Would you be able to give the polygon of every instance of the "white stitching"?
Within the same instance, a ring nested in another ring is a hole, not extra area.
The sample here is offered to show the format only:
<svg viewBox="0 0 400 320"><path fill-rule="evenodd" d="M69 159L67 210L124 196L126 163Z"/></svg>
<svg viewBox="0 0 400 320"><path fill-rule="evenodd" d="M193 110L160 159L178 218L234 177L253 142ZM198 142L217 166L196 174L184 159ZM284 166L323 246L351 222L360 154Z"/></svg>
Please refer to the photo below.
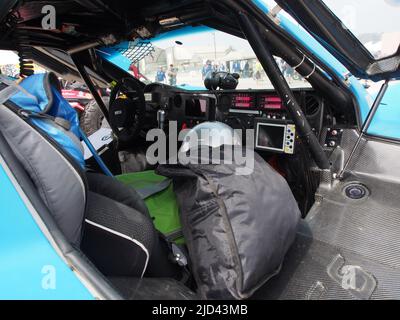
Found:
<svg viewBox="0 0 400 320"><path fill-rule="evenodd" d="M130 237L126 235L106 227L96 223L87 219L85 219L86 222L94 226L109 232L113 234L133 242L134 243L138 246L145 252L146 256L146 260L145 265L141 276L142 279L144 274L147 267L147 266L149 259L149 255L148 251L144 245L140 242L137 240Z"/></svg>

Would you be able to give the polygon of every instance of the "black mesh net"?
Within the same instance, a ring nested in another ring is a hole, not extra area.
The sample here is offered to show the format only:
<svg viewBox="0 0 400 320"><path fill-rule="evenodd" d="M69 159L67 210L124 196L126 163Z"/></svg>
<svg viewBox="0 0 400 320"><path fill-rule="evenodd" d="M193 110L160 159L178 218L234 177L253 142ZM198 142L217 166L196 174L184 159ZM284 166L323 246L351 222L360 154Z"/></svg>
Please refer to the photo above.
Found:
<svg viewBox="0 0 400 320"><path fill-rule="evenodd" d="M141 40L139 41L129 42L129 44L127 48L116 48L116 50L129 59L134 64L146 57L148 55L155 51L153 46L150 41L145 40Z"/></svg>

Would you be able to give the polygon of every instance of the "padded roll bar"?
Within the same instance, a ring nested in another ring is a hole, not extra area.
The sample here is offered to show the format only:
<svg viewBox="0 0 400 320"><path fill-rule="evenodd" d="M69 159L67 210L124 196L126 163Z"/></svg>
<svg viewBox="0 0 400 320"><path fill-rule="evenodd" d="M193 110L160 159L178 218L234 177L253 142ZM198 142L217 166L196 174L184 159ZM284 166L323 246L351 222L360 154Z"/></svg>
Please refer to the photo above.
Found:
<svg viewBox="0 0 400 320"><path fill-rule="evenodd" d="M108 123L110 123L109 118L108 110L97 90L93 82L85 68L85 66L79 61L79 57L75 56L77 55L72 53L71 58L75 65L82 79L88 88L94 99L99 107L101 111ZM115 130L112 127L113 131Z"/></svg>
<svg viewBox="0 0 400 320"><path fill-rule="evenodd" d="M261 36L256 26L254 25L246 14L242 12L238 12L238 20L243 33L246 37L274 87L281 97L299 131L301 137L309 148L318 167L322 169L330 169L330 165L327 156L324 151L306 118L292 91L281 72L271 52L265 43L265 41Z"/></svg>

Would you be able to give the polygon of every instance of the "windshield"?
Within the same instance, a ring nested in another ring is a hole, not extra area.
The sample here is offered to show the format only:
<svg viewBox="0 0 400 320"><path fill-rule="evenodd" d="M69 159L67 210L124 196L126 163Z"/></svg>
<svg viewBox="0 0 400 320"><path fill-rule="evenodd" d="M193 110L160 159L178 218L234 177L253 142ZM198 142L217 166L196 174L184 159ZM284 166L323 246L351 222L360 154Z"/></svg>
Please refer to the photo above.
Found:
<svg viewBox="0 0 400 320"><path fill-rule="evenodd" d="M325 3L334 14L343 22L344 26L350 30L370 52L376 59L395 54L400 44L400 0L324 0Z"/></svg>
<svg viewBox="0 0 400 320"><path fill-rule="evenodd" d="M268 89L273 87L252 49L246 40L215 30L207 28L207 31L183 33L175 36L166 36L151 41L154 48L153 52L140 61L137 65L139 70L148 80L178 86L197 89L204 89L204 77L211 71L225 71L240 74L238 89ZM283 60L276 58L277 62L291 87L309 87L308 83Z"/></svg>

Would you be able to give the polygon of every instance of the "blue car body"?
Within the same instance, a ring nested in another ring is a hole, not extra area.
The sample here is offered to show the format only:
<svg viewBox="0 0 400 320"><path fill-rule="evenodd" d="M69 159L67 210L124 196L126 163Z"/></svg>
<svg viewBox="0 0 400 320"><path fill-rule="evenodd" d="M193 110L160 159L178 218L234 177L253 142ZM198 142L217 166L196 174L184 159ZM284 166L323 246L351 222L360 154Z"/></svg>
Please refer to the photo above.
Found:
<svg viewBox="0 0 400 320"><path fill-rule="evenodd" d="M94 296L78 275L66 262L55 246L50 236L35 216L32 207L13 177L3 159L0 156L0 214L2 222L0 226L0 278L0 299L94 299ZM280 26L306 47L311 52L332 69L338 78L345 82L357 102L361 119L365 120L374 99L374 94L369 93L358 79L351 75L344 65L342 64L303 28L280 14L279 19ZM396 140L400 139L400 83L394 82L390 86L369 129L369 134ZM102 48L98 51L101 56L128 71L130 61L113 48ZM156 40L179 34L213 31L206 27L186 27L179 30L160 35ZM270 10L263 1L254 0L255 4L267 14ZM181 87L187 90L198 90L204 88L192 87L188 84ZM121 42L120 47L126 45Z"/></svg>
<svg viewBox="0 0 400 320"><path fill-rule="evenodd" d="M1 187L0 198L0 216L2 220L0 227L1 240L0 245L1 259L0 272L1 276L0 285L0 299L93 299L93 296L56 250L48 237L44 227L40 228L32 207L20 188L16 183L2 158L0 158L0 183Z"/></svg>

